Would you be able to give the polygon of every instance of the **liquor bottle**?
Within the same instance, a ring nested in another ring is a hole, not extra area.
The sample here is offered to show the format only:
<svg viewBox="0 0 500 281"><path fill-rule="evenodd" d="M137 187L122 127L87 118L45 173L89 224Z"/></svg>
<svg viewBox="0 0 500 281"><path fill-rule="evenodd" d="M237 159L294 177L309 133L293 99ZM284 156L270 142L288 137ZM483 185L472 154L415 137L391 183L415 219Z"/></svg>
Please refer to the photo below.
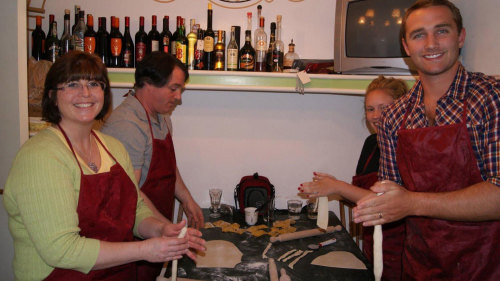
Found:
<svg viewBox="0 0 500 281"><path fill-rule="evenodd" d="M106 17L99 17L98 20L98 28L96 42L96 54L100 57L102 62L109 67L110 63L110 54L109 37L109 33L107 32L106 25Z"/></svg>
<svg viewBox="0 0 500 281"><path fill-rule="evenodd" d="M252 30L252 14L251 12L247 12L247 29L245 30Z"/></svg>
<svg viewBox="0 0 500 281"><path fill-rule="evenodd" d="M95 53L96 45L96 32L94 31L93 24L93 18L92 14L88 14L87 17L87 29L84 35L84 46L85 52L92 54Z"/></svg>
<svg viewBox="0 0 500 281"><path fill-rule="evenodd" d="M262 7L263 6L259 5L257 7L257 17L260 21L260 19L262 15Z"/></svg>
<svg viewBox="0 0 500 281"><path fill-rule="evenodd" d="M73 35L74 50L82 51L86 50L84 48L84 35L86 31L85 18L84 18L85 13L82 9L79 12L79 21L77 25L74 30Z"/></svg>
<svg viewBox="0 0 500 281"><path fill-rule="evenodd" d="M292 39L290 44L287 46L289 46L289 50L288 51L285 55L284 57L283 68L283 72L297 72L297 69L292 69L293 63L294 61L299 59L299 57L297 53L295 53L294 47L295 49L295 44L293 43L293 39Z"/></svg>
<svg viewBox="0 0 500 281"><path fill-rule="evenodd" d="M46 37L44 32L41 27L42 21L42 17L40 16L36 16L36 27L31 36L32 48L32 55L37 61L41 59L43 59L44 54L45 42Z"/></svg>
<svg viewBox="0 0 500 281"><path fill-rule="evenodd" d="M182 18L181 16L177 16L176 19L176 29L173 34L170 43L171 41L170 48L170 52L175 58L176 54L176 44L177 38L178 40L180 25L181 27Z"/></svg>
<svg viewBox="0 0 500 281"><path fill-rule="evenodd" d="M147 52L148 54L155 51L159 51L160 38L160 34L157 29L157 19L156 15L152 15L152 28L150 32L148 34L148 45Z"/></svg>
<svg viewBox="0 0 500 281"><path fill-rule="evenodd" d="M143 59L146 54L147 47L148 37L145 31L144 30L144 17L140 15L139 22L139 29L135 35L135 65Z"/></svg>
<svg viewBox="0 0 500 281"><path fill-rule="evenodd" d="M266 68L268 72L271 72L272 70L272 45L274 44L276 36L275 37L276 23L274 22L272 22L270 26L270 39L266 56L266 60L267 64Z"/></svg>
<svg viewBox="0 0 500 281"><path fill-rule="evenodd" d="M212 29L212 18L213 14L212 5L211 3L208 3L207 18L207 30L205 31L204 38L204 69L207 70L213 70L214 68L214 55L215 57L214 50L214 39L215 35L213 30Z"/></svg>
<svg viewBox="0 0 500 281"><path fill-rule="evenodd" d="M71 34L73 34L75 29L79 22L79 17L80 7L79 5L75 5L75 15L74 13L75 18L74 25L73 25L71 30Z"/></svg>
<svg viewBox="0 0 500 281"><path fill-rule="evenodd" d="M178 36L176 42L176 56L183 64L187 64L187 56L188 40L186 36L185 35L185 31L184 18L181 18L181 23L180 27L178 31Z"/></svg>
<svg viewBox="0 0 500 281"><path fill-rule="evenodd" d="M195 19L191 19L190 22L190 32L187 36L188 44L188 52L187 65L189 70L194 70L195 62L195 51L197 40L197 32L198 27L195 23Z"/></svg>
<svg viewBox="0 0 500 281"><path fill-rule="evenodd" d="M259 28L255 30L254 40L254 44L256 53L255 58L255 71L260 72L265 72L266 70L266 64L267 42L267 35L264 30L264 17L260 17L259 24Z"/></svg>
<svg viewBox="0 0 500 281"><path fill-rule="evenodd" d="M134 44L131 37L130 32L130 19L127 15L127 17L125 17L125 29L123 39L123 59L122 66L128 68L133 68L135 59L134 52Z"/></svg>
<svg viewBox="0 0 500 281"><path fill-rule="evenodd" d="M272 46L272 72L282 72L283 70L284 43L281 40L281 22L282 16L278 14L277 19L277 24L276 39Z"/></svg>
<svg viewBox="0 0 500 281"><path fill-rule="evenodd" d="M172 38L172 34L169 30L169 16L164 16L163 21L163 29L161 34L160 35L160 50L165 53L169 53L171 38Z"/></svg>
<svg viewBox="0 0 500 281"><path fill-rule="evenodd" d="M122 57L123 55L122 53L123 37L120 31L119 30L119 18L117 17L113 17L112 20L112 26L110 34L110 66L113 67L121 67L121 63L123 59Z"/></svg>
<svg viewBox="0 0 500 281"><path fill-rule="evenodd" d="M217 43L214 48L215 50L214 70L220 70L224 71L225 69L225 45L223 42L223 32L222 30L218 30L218 39Z"/></svg>
<svg viewBox="0 0 500 281"><path fill-rule="evenodd" d="M57 36L57 22L53 20L52 19L52 24L50 29L50 33L47 36L47 38L45 42L45 55L47 60L53 62L59 57L60 53L60 48L59 44L60 44L59 40Z"/></svg>
<svg viewBox="0 0 500 281"><path fill-rule="evenodd" d="M69 9L65 9L64 22L64 28L63 33L61 37L60 44L60 54L63 55L67 53L72 50L71 38L70 27L70 11Z"/></svg>
<svg viewBox="0 0 500 281"><path fill-rule="evenodd" d="M238 63L239 51L238 46L235 39L235 30L236 30L235 26L231 26L231 37L229 43L227 47L227 58L226 62L228 71L234 71L238 70Z"/></svg>
<svg viewBox="0 0 500 281"><path fill-rule="evenodd" d="M240 53L240 70L245 71L254 71L255 61L254 59L255 55L255 51L251 45L251 31L246 29L245 34L245 43L243 47L241 48Z"/></svg>
<svg viewBox="0 0 500 281"><path fill-rule="evenodd" d="M198 32L197 41L195 50L194 61L195 59L194 68L196 70L203 70L204 68L204 39L203 41L204 36L204 32L205 31L200 28L199 27Z"/></svg>

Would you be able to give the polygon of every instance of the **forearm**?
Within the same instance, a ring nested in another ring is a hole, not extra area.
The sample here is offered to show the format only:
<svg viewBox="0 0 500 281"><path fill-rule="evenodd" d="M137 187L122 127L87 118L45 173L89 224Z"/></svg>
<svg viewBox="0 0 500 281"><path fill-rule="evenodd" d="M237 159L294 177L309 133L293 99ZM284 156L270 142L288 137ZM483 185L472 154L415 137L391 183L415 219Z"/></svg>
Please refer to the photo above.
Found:
<svg viewBox="0 0 500 281"><path fill-rule="evenodd" d="M104 269L107 268L137 261L143 259L143 255L141 254L144 242L143 241L125 242L114 242L100 241L100 249L98 257L96 262L92 270Z"/></svg>
<svg viewBox="0 0 500 281"><path fill-rule="evenodd" d="M457 221L475 221L500 220L500 188L492 183L486 182L479 183L457 191L436 193L417 192L411 193L411 199L414 203L412 209L412 215L429 217Z"/></svg>
<svg viewBox="0 0 500 281"><path fill-rule="evenodd" d="M144 202L153 213L154 217L161 221L162 222L166 223L170 223L172 222L162 215L154 205L152 201L148 198L148 196L141 191L140 190L140 195L143 199Z"/></svg>
<svg viewBox="0 0 500 281"><path fill-rule="evenodd" d="M150 217L145 219L140 223L138 227L138 231L141 236L142 237L146 239L154 237L160 237L162 234L163 228L165 225L165 223L159 220L155 217Z"/></svg>
<svg viewBox="0 0 500 281"><path fill-rule="evenodd" d="M175 197L182 203L186 203L191 200L193 200L193 199L182 178L180 174L178 169L176 167L176 173L175 192Z"/></svg>
<svg viewBox="0 0 500 281"><path fill-rule="evenodd" d="M338 182L335 190L335 193L352 202L356 203L361 199L374 193L372 191L365 189L359 187L345 182L343 181L336 181Z"/></svg>

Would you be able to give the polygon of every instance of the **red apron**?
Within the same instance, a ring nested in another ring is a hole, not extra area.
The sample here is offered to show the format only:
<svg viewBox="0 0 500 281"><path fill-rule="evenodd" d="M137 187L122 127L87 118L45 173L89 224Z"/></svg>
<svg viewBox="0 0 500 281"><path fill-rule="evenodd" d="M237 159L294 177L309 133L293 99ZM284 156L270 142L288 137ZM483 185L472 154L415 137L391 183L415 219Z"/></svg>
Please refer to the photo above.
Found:
<svg viewBox="0 0 500 281"><path fill-rule="evenodd" d="M406 222L406 236L403 260L403 280L409 280L500 280L500 222L466 222L452 221L422 217L407 217ZM479 171L466 124L467 120L467 103L464 99L462 119L461 123L441 126L412 129L402 129L398 130L397 158L400 174L406 188L411 191L424 192L443 192L459 190L483 180ZM411 109L404 116L401 128L405 127L406 120Z"/></svg>
<svg viewBox="0 0 500 281"><path fill-rule="evenodd" d="M387 281L392 281L401 280L402 268L402 264L401 260L403 249L404 234L405 230L403 221L399 221L383 225L383 262L384 266L382 280ZM372 157L375 154L377 147L375 147L367 159L362 172L352 178L352 184L365 189L369 189L378 179L377 172L375 172L364 174ZM363 227L363 251L366 257L373 263L373 227Z"/></svg>
<svg viewBox="0 0 500 281"><path fill-rule="evenodd" d="M80 190L77 211L79 220L80 236L90 238L111 242L122 242L133 241L133 228L135 219L137 200L137 191L135 185L127 174L109 151L107 150L94 132L91 132L97 140L116 163L111 168L109 172L97 174L87 175L83 174L80 164L75 154L71 143L63 129L59 126L80 168L81 174ZM136 266L135 262L100 270L93 270L86 274L74 270L55 268L45 280L69 280L73 281L84 280L105 280L107 281L136 280Z"/></svg>
<svg viewBox="0 0 500 281"><path fill-rule="evenodd" d="M147 195L154 205L167 219L172 220L175 195L176 169L176 161L172 138L169 131L165 139L155 139L154 136L149 115L145 109L152 140L152 156L146 180L141 187L141 191ZM163 263L151 263L144 261L138 261L138 280L143 281L154 281L160 273Z"/></svg>

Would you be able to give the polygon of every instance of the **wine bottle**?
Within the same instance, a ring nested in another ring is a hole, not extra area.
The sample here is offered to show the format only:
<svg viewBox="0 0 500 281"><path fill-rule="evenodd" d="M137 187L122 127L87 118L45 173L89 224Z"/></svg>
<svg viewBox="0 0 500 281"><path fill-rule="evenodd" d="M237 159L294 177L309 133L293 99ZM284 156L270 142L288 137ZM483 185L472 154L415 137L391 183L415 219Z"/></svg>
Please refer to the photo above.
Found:
<svg viewBox="0 0 500 281"><path fill-rule="evenodd" d="M176 56L183 64L187 64L187 54L188 40L186 36L185 35L185 31L184 18L181 18L181 22L180 27L178 31L178 36L176 40Z"/></svg>
<svg viewBox="0 0 500 281"><path fill-rule="evenodd" d="M123 59L122 56L123 37L120 31L119 30L119 18L117 17L113 17L112 20L112 26L110 34L110 66L113 67L121 67L121 63Z"/></svg>
<svg viewBox="0 0 500 281"><path fill-rule="evenodd" d="M145 31L144 30L144 18L142 15L139 19L139 29L135 35L135 65L143 59L146 54L147 47L148 37Z"/></svg>
<svg viewBox="0 0 500 281"><path fill-rule="evenodd" d="M226 59L227 65L227 70L230 71L234 71L238 70L238 63L239 51L238 46L235 39L235 30L236 30L235 26L231 26L231 37L227 47L227 61Z"/></svg>
<svg viewBox="0 0 500 281"><path fill-rule="evenodd" d="M47 60L53 62L58 58L60 54L60 50L59 41L57 34L57 22L52 19L52 21L50 31L45 42L45 55Z"/></svg>
<svg viewBox="0 0 500 281"><path fill-rule="evenodd" d="M264 17L260 17L259 24L259 28L256 29L254 37L254 44L256 53L255 58L255 71L260 72L265 72L266 70L266 64L267 42L267 35L264 30Z"/></svg>
<svg viewBox="0 0 500 281"><path fill-rule="evenodd" d="M176 56L176 42L178 38L179 34L180 25L181 25L182 18L181 16L177 16L176 19L176 29L173 34L171 39L170 52L175 58Z"/></svg>
<svg viewBox="0 0 500 281"><path fill-rule="evenodd" d="M38 61L42 59L43 59L44 55L45 42L46 36L44 32L41 27L42 21L42 17L40 16L36 16L36 25L35 29L32 33L31 35L32 51L32 56Z"/></svg>
<svg viewBox="0 0 500 281"><path fill-rule="evenodd" d="M150 32L148 34L148 39L147 44L148 42L147 48L147 52L148 54L155 51L159 51L160 38L160 34L157 29L157 19L156 15L152 15L152 28Z"/></svg>
<svg viewBox="0 0 500 281"><path fill-rule="evenodd" d="M109 37L109 33L107 32L106 23L106 18L104 17L99 17L98 20L98 29L96 39L96 51L95 53L100 57L102 62L109 67L110 63L110 54Z"/></svg>
<svg viewBox="0 0 500 281"><path fill-rule="evenodd" d="M163 29L161 34L160 35L160 50L165 53L169 53L171 38L172 38L172 34L169 30L169 16L164 16L163 21Z"/></svg>
<svg viewBox="0 0 500 281"><path fill-rule="evenodd" d="M213 30L212 29L212 18L213 14L212 5L211 3L208 3L207 18L207 30L205 31L204 38L204 69L207 70L213 70L214 68L214 39L215 35Z"/></svg>
<svg viewBox="0 0 500 281"><path fill-rule="evenodd" d="M293 43L293 39L292 39L290 44L287 46L289 46L289 50L288 51L285 55L284 57L283 68L283 72L297 72L297 69L292 69L293 64L295 60L299 60L299 57L297 53L295 53L294 47L295 49L295 44Z"/></svg>
<svg viewBox="0 0 500 281"><path fill-rule="evenodd" d="M93 18L92 14L88 14L87 17L87 29L84 35L84 46L85 52L92 54L95 53L96 45L96 32L94 31L93 24Z"/></svg>
<svg viewBox="0 0 500 281"><path fill-rule="evenodd" d="M223 42L223 32L222 30L218 30L218 38L217 43L214 48L215 51L214 70L225 70L225 45Z"/></svg>
<svg viewBox="0 0 500 281"><path fill-rule="evenodd" d="M196 43L194 59L195 60L194 65L194 69L197 70L201 70L205 69L204 66L204 39L203 41L204 36L204 32L205 31L200 28L198 30L197 43Z"/></svg>
<svg viewBox="0 0 500 281"><path fill-rule="evenodd" d="M272 72L282 72L283 70L284 43L281 40L281 22L282 16L278 14L277 19L277 24L276 39L273 45L272 46Z"/></svg>
<svg viewBox="0 0 500 281"><path fill-rule="evenodd" d="M198 27L195 23L195 19L191 19L190 22L190 32L187 36L188 44L188 48L187 65L189 70L194 70L195 62L195 51L197 40L197 27Z"/></svg>
<svg viewBox="0 0 500 281"><path fill-rule="evenodd" d="M133 68L135 59L134 52L134 44L131 37L130 32L130 17L126 16L128 17L125 17L125 29L123 39L123 59L122 66L128 68Z"/></svg>
<svg viewBox="0 0 500 281"><path fill-rule="evenodd" d="M255 58L255 51L253 47L251 45L251 31L246 29L245 34L245 43L243 47L241 48L240 53L240 70L245 71L254 71L255 63L254 56Z"/></svg>
<svg viewBox="0 0 500 281"><path fill-rule="evenodd" d="M73 36L74 50L83 51L85 51L84 44L84 35L86 31L85 18L85 13L82 9L79 12L79 21L73 33Z"/></svg>
<svg viewBox="0 0 500 281"><path fill-rule="evenodd" d="M75 18L74 25L73 25L71 30L71 34L73 34L75 29L79 22L79 17L80 7L79 5L75 5L75 12L74 16Z"/></svg>
<svg viewBox="0 0 500 281"><path fill-rule="evenodd" d="M275 41L276 35L275 37L276 23L274 22L272 22L270 26L270 39L266 56L267 67L266 68L268 72L271 72L272 70L272 47Z"/></svg>
<svg viewBox="0 0 500 281"><path fill-rule="evenodd" d="M65 9L64 22L64 28L63 33L61 37L60 44L60 54L63 55L67 53L72 50L71 38L70 27L70 11L69 9Z"/></svg>

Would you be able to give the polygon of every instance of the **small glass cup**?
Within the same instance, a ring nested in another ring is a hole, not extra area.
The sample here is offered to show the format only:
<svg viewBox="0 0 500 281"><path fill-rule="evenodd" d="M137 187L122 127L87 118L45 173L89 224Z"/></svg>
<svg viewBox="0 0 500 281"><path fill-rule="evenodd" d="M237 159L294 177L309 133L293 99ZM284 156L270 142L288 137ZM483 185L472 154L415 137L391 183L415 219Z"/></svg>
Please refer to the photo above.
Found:
<svg viewBox="0 0 500 281"><path fill-rule="evenodd" d="M302 202L303 201L299 200L292 199L287 201L288 210L289 218L295 220L296 220L300 219L300 215L302 208Z"/></svg>
<svg viewBox="0 0 500 281"><path fill-rule="evenodd" d="M212 218L219 218L221 215L219 209L220 211L221 198L222 194L222 190L217 188L211 188L213 189L209 189L210 200L211 204L211 208L212 212L208 215Z"/></svg>
<svg viewBox="0 0 500 281"><path fill-rule="evenodd" d="M275 208L274 199L270 199L267 204L263 209L263 221L266 222L268 226L270 226L274 220L274 212Z"/></svg>
<svg viewBox="0 0 500 281"><path fill-rule="evenodd" d="M317 206L317 201L315 200L313 201L308 203L307 206L307 217L312 220L316 220L317 218L318 213Z"/></svg>

